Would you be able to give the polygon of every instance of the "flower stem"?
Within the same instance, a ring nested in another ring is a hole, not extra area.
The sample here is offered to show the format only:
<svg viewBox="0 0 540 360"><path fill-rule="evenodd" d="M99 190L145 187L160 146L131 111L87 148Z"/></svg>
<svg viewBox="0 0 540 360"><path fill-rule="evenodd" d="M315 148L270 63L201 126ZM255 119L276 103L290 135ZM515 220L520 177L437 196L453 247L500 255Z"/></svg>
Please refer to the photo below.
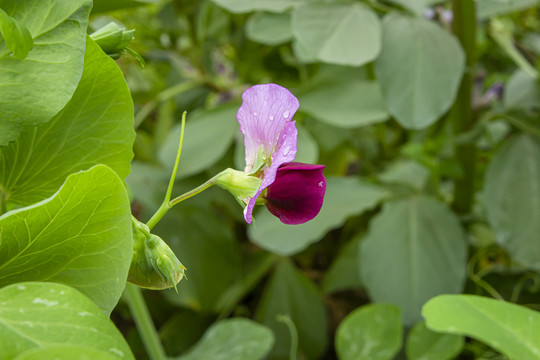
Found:
<svg viewBox="0 0 540 360"><path fill-rule="evenodd" d="M459 90L455 104L453 106L450 116L452 120L453 129L456 136L470 130L474 127L476 120L471 104L473 79L473 70L476 60L475 55L476 21L475 2L470 0L453 0L453 11L454 15L453 24L453 30L464 50L466 58L466 69ZM467 213L471 210L474 194L474 179L476 163L476 148L474 143L467 144L456 144L456 152L457 158L463 170L463 178L456 180L453 206L456 211L460 213Z"/></svg>
<svg viewBox="0 0 540 360"><path fill-rule="evenodd" d="M297 359L298 349L298 333L295 325L289 315L283 314L277 316L277 321L280 322L284 323L288 328L290 332L291 337L291 341L290 350L289 360L295 360Z"/></svg>
<svg viewBox="0 0 540 360"><path fill-rule="evenodd" d="M127 300L128 306L134 318L135 323L149 357L152 360L166 360L167 358L164 350L162 346L156 329L152 321L152 319L143 297L141 290L138 286L128 283L126 285L125 293Z"/></svg>
<svg viewBox="0 0 540 360"><path fill-rule="evenodd" d="M170 208L169 202L171 197L173 186L175 181L182 150L185 127L186 115L188 114L184 111L181 122L181 130L179 144L176 157L175 162L167 190L164 200L154 215L150 219L146 224L149 228L151 230L161 219Z"/></svg>
<svg viewBox="0 0 540 360"><path fill-rule="evenodd" d="M172 200L168 203L169 208L195 195L196 195L210 187L216 184L216 182L217 178L224 172L221 172L199 186L179 196Z"/></svg>

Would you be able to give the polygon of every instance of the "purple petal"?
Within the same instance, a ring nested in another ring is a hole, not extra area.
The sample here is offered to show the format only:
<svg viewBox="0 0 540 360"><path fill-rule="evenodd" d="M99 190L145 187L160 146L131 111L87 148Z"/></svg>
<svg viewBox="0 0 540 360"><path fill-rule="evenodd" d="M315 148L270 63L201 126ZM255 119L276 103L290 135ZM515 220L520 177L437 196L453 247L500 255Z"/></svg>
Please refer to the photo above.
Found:
<svg viewBox="0 0 540 360"><path fill-rule="evenodd" d="M255 165L260 151L265 158L269 159L276 150L282 132L286 124L290 122L299 105L297 98L287 89L275 84L253 85L242 94L243 102L237 113L237 119L240 125L240 129L245 137L244 141L245 145L246 172L250 172Z"/></svg>
<svg viewBox="0 0 540 360"><path fill-rule="evenodd" d="M326 187L326 181L323 175L324 165L313 165L293 162L281 165L277 171L275 181L268 188L266 196L266 205L270 212L281 220L284 224L302 224L314 218L319 212L323 203Z"/></svg>
<svg viewBox="0 0 540 360"><path fill-rule="evenodd" d="M263 170L264 176L260 187L253 197L252 197L244 210L244 217L247 223L251 225L252 219L252 212L258 197L262 191L273 183L276 178L276 174L279 170L278 169L281 165L294 160L297 150L297 130L295 126L295 122L287 122L284 127L277 144L275 151L271 156L271 166Z"/></svg>

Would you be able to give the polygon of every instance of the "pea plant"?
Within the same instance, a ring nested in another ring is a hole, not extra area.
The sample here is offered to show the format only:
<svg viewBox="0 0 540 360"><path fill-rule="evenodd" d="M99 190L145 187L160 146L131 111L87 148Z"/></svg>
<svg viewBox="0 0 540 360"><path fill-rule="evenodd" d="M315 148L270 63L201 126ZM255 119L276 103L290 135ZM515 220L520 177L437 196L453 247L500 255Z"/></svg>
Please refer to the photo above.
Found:
<svg viewBox="0 0 540 360"><path fill-rule="evenodd" d="M537 0L188 0L0 0L0 360L65 359L237 360L396 359L540 359L540 118L540 17Z"/></svg>

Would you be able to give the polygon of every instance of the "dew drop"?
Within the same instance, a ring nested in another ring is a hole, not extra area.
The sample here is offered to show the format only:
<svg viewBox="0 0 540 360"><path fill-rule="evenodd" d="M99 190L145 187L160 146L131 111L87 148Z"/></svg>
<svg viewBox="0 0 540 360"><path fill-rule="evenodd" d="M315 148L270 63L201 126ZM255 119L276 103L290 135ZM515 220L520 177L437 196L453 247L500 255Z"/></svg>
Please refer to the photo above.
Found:
<svg viewBox="0 0 540 360"><path fill-rule="evenodd" d="M289 110L287 110L283 112L283 116L284 118L288 118L290 114Z"/></svg>
<svg viewBox="0 0 540 360"><path fill-rule="evenodd" d="M290 147L288 146L287 145L284 149L283 153L284 155L288 155L288 154L290 151Z"/></svg>
<svg viewBox="0 0 540 360"><path fill-rule="evenodd" d="M253 114L254 116L258 116L256 115L259 113L255 112Z"/></svg>
<svg viewBox="0 0 540 360"><path fill-rule="evenodd" d="M322 188L324 184L323 185L323 181L320 181L318 184L319 187Z"/></svg>
<svg viewBox="0 0 540 360"><path fill-rule="evenodd" d="M274 120L274 116L272 115L270 115L269 118L269 120L272 120L270 121Z"/></svg>

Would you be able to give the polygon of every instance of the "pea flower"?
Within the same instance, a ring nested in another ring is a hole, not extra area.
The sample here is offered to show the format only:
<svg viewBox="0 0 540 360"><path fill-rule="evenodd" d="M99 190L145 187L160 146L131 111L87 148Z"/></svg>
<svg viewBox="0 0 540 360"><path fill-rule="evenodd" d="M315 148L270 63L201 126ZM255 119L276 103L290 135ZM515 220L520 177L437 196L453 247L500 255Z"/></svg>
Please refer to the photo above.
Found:
<svg viewBox="0 0 540 360"><path fill-rule="evenodd" d="M244 170L244 174L261 179L255 193L242 199L246 204L244 211L244 217L247 223L251 224L253 208L257 204L264 203L272 214L276 216L285 224L301 224L314 218L319 212L323 203L326 186L326 181L322 173L324 166L299 163L292 162L296 156L297 148L297 130L292 119L299 106L297 98L285 88L275 84L254 85L242 94L243 102L237 113L237 119L240 125L240 129L244 136L246 166Z"/></svg>

